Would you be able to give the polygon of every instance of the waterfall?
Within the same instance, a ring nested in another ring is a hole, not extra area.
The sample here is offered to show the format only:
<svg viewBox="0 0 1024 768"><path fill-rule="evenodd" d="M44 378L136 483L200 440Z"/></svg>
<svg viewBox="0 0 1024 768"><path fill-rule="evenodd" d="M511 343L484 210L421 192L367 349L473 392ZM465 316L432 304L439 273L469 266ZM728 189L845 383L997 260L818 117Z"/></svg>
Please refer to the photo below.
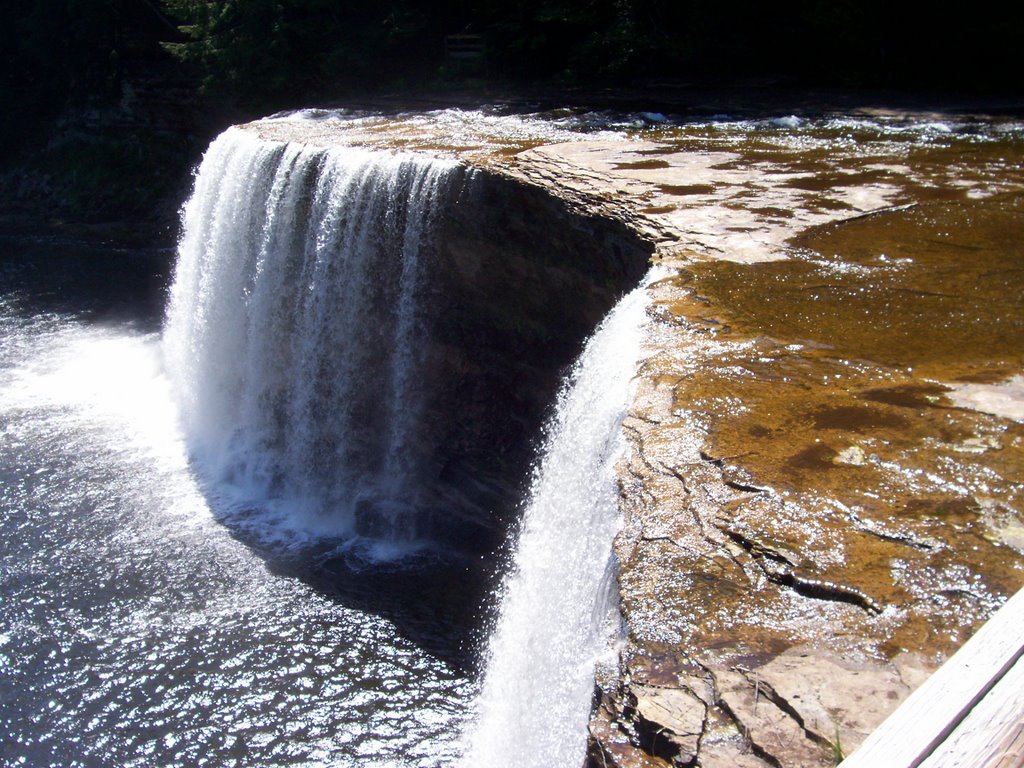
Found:
<svg viewBox="0 0 1024 768"><path fill-rule="evenodd" d="M500 615L489 644L486 670L478 706L478 719L468 738L465 767L577 768L583 761L593 688L595 662L608 647L608 609L601 593L612 559L611 544L619 525L614 467L623 447L621 428L640 346L640 331L647 303L644 285L626 296L613 310L587 344L560 396L553 419L548 426L542 461L533 480L512 569L502 589Z"/></svg>
<svg viewBox="0 0 1024 768"><path fill-rule="evenodd" d="M420 458L416 449L416 413L426 394L416 372L422 330L429 308L423 298L432 222L455 178L455 163L411 154L375 152L345 147L321 148L265 140L245 130L232 128L216 139L205 154L183 214L183 232L164 330L165 364L173 382L191 452L204 475L246 515L265 515L263 529L318 536L346 536L359 532L383 541L412 542L419 536L416 514Z"/></svg>
<svg viewBox="0 0 1024 768"><path fill-rule="evenodd" d="M456 196L462 176L456 163L410 154L270 141L246 129L228 129L207 150L183 215L183 235L164 328L164 354L193 461L236 525L290 544L327 538L372 540L371 553L399 554L429 535L424 521L438 513L437 496L428 498L441 437L422 415L437 412L437 379L447 358L433 345L427 326L442 316L441 284L432 282L433 233L439 212ZM472 766L577 766L583 757L596 660L607 648L609 611L600 597L613 569L611 543L618 526L615 464L622 450L621 425L638 354L647 293L642 287L625 296L591 338L559 396L545 435L543 459L535 472L511 571L502 589L500 616L489 646L488 666L465 759Z"/></svg>

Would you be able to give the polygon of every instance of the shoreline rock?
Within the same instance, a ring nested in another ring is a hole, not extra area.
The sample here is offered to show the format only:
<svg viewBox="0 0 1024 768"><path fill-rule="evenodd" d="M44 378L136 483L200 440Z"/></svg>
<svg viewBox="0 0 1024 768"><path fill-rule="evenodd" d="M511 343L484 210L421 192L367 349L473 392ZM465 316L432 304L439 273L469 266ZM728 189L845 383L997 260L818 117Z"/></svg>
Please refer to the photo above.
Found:
<svg viewBox="0 0 1024 768"><path fill-rule="evenodd" d="M1024 430L1004 417L1020 405L990 402L1017 392L1010 384L991 390L987 414L965 409L987 384L937 385L985 374L999 378L1020 369L1020 349L989 348L997 364L973 347L935 356L928 347L906 349L914 365L871 361L872 339L859 345L868 354L848 359L827 335L818 340L759 335L756 324L765 313L741 290L730 304L715 277L720 272L760 286L762 298L777 290L765 262L794 257L794 242L828 223L872 218L873 226L896 227L933 199L905 182L917 169L889 167L884 184L789 198L795 175L776 167L786 190L777 196L764 176L747 183L758 189L754 211L727 193L667 209L651 188L660 172L675 183L671 167L631 167L618 147L572 145L570 153L548 146L519 155L520 163L541 165L538 177L571 197L604 195L627 209L621 216L658 245L658 259L677 273L653 286L652 332L632 408L624 424L630 450L619 471L624 526L616 541L622 612L627 629L618 680L599 685L588 760L589 766L828 766L848 754L1024 581L1024 565L1016 536L1022 516L1017 478L1024 463ZM1019 207L1024 179L1010 173L997 204ZM985 521L984 507L995 504L1004 522ZM1010 443L1015 455L994 459L995 447ZM987 454L989 459L972 466L956 456ZM865 302L889 283L867 284ZM989 237L982 221L964 236ZM744 160L729 160L730 172L744 173ZM737 249L731 230L750 239ZM742 263L735 267L715 267L724 259ZM820 205L823 196L847 206ZM637 199L654 213L636 212ZM798 189L811 178L795 174ZM656 154L665 163L675 152Z"/></svg>

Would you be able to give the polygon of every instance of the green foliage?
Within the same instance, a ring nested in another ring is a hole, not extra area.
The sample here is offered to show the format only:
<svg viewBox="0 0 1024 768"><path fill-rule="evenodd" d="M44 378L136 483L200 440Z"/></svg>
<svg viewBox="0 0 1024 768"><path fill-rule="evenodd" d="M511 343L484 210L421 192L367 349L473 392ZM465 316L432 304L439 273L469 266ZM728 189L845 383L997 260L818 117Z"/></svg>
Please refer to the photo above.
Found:
<svg viewBox="0 0 1024 768"><path fill-rule="evenodd" d="M605 82L640 77L674 78L775 74L826 84L958 83L974 88L1017 83L1024 33L1020 10L997 12L989 0L955 16L923 3L890 4L877 0L803 0L783 5L758 2L707 3L691 0L354 0L41 0L10 4L0 28L3 64L0 97L32 112L51 111L66 100L108 94L117 86L125 40L138 33L139 19L164 17L159 41L196 72L206 91L261 106L338 95L357 87L374 87L401 79L411 83L429 82L444 68L444 36L466 32L483 35L487 44L487 71L491 76L509 79L562 79Z"/></svg>
<svg viewBox="0 0 1024 768"><path fill-rule="evenodd" d="M845 760L846 756L843 749L841 741L840 729L838 723L834 723L835 735L835 741L828 741L832 759L834 765L838 766Z"/></svg>
<svg viewBox="0 0 1024 768"><path fill-rule="evenodd" d="M875 0L800 0L787 4L756 2L707 3L694 0L279 0L36 0L9 4L0 27L0 100L13 107L0 111L0 130L16 140L69 105L117 99L126 59L139 44L170 50L206 93L256 111L314 102L401 83L413 86L435 83L444 76L574 83L625 84L642 78L718 81L751 76L777 76L806 85L929 86L986 92L1020 91L1024 28L1021 9L1008 11L986 0L954 15L922 2L893 4ZM465 32L483 36L487 55L481 66L470 70L445 60L445 37Z"/></svg>

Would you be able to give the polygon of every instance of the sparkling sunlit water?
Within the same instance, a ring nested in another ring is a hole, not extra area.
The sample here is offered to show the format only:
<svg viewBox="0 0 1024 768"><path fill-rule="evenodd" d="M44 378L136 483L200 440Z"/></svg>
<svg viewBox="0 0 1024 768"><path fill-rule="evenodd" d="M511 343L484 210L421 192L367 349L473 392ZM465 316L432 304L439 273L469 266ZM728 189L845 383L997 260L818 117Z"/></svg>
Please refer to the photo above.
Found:
<svg viewBox="0 0 1024 768"><path fill-rule="evenodd" d="M312 586L303 574L257 554L219 522L216 495L204 493L190 468L162 364L160 343L151 317L111 324L95 321L110 296L63 300L41 278L27 291L19 277L20 248L5 243L4 292L0 304L0 757L2 765L118 766L443 765L455 759L457 736L472 689L464 673L399 632L401 605L386 617L356 609ZM61 244L34 247L24 269L57 256ZM120 273L111 273L112 292L132 290Z"/></svg>

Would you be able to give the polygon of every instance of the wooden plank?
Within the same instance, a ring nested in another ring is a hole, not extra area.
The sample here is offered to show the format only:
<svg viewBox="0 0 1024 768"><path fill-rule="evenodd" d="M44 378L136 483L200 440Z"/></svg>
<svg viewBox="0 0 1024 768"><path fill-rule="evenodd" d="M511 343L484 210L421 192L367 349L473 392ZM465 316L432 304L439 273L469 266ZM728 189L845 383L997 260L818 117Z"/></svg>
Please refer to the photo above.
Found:
<svg viewBox="0 0 1024 768"><path fill-rule="evenodd" d="M944 664L890 715L841 766L845 768L917 768L949 735L973 708L1024 655L1024 641L1021 630L1024 625L1024 588L1012 597Z"/></svg>
<svg viewBox="0 0 1024 768"><path fill-rule="evenodd" d="M1014 665L970 712L951 734L921 764L921 768L952 768L956 766L975 768L1018 768L1024 764L1024 657Z"/></svg>

